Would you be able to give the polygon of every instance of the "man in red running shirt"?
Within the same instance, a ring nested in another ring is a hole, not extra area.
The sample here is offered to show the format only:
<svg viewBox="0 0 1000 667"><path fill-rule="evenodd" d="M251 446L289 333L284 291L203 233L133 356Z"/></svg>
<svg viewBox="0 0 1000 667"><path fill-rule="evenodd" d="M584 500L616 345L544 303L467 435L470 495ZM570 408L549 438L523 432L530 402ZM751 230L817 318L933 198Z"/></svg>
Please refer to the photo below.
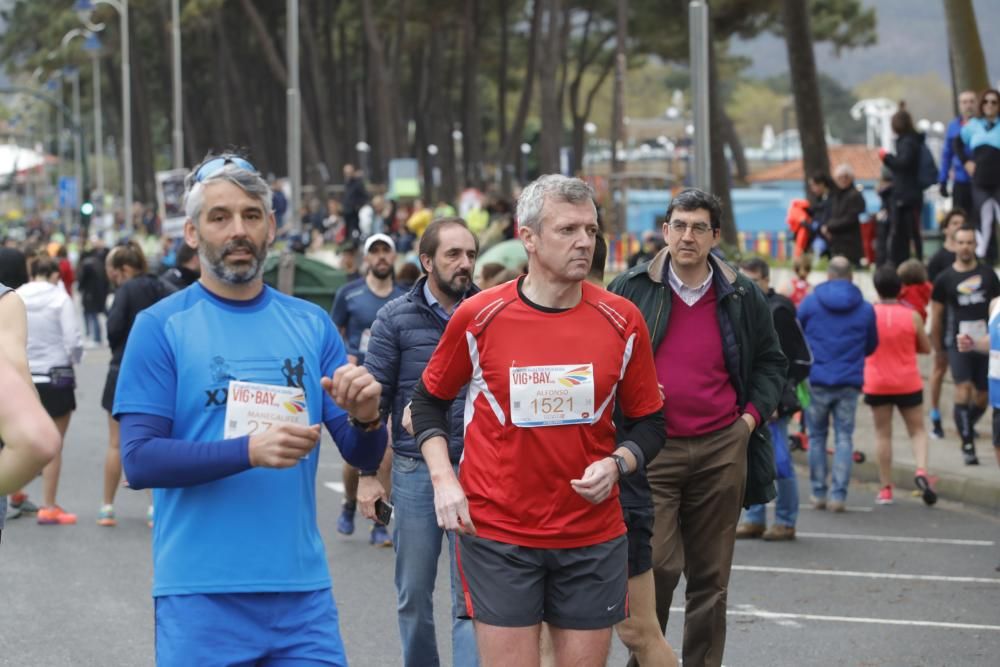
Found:
<svg viewBox="0 0 1000 667"><path fill-rule="evenodd" d="M580 180L549 174L526 186L517 205L519 233L528 255L528 275L470 297L456 310L416 389L412 403L412 424L433 481L438 524L459 534L458 557L467 616L474 619L482 665L539 665L539 627L543 620L550 624L556 661L560 665L605 665L613 626L627 616L627 546L617 483L658 453L664 441L662 406L647 328L638 310L630 302L584 282L591 266L598 227L592 189ZM447 405L467 382L465 450L457 479L447 452ZM624 441L616 447L612 414L616 401L624 416Z"/></svg>

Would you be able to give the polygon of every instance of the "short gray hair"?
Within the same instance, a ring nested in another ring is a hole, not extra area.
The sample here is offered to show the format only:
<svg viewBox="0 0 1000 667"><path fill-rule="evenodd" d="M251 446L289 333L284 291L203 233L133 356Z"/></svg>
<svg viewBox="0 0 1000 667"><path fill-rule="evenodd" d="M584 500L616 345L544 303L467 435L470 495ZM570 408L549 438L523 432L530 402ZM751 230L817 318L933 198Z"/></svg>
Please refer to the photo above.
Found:
<svg viewBox="0 0 1000 667"><path fill-rule="evenodd" d="M855 174L853 169L850 164L846 163L841 163L835 168L834 175L835 178L844 175L849 176L853 180Z"/></svg>
<svg viewBox="0 0 1000 667"><path fill-rule="evenodd" d="M204 201L204 190L205 186L214 182L223 181L228 182L238 187L248 195L260 201L263 206L265 215L270 216L272 212L272 191L267 182L256 172L252 172L239 166L235 163L226 163L223 167L197 182L196 178L198 167L191 171L185 178L185 188L184 207L186 216L197 226ZM209 157L206 161L214 158Z"/></svg>
<svg viewBox="0 0 1000 667"><path fill-rule="evenodd" d="M835 256L829 261L827 273L828 279L832 280L841 279L851 280L852 276L852 266L849 260L842 256Z"/></svg>
<svg viewBox="0 0 1000 667"><path fill-rule="evenodd" d="M528 227L538 234L541 230L542 216L545 202L551 199L560 202L575 204L581 204L588 201L593 207L595 195L593 189L581 179L568 177L558 174L548 174L540 177L526 186L523 190L517 202L516 216L518 225Z"/></svg>

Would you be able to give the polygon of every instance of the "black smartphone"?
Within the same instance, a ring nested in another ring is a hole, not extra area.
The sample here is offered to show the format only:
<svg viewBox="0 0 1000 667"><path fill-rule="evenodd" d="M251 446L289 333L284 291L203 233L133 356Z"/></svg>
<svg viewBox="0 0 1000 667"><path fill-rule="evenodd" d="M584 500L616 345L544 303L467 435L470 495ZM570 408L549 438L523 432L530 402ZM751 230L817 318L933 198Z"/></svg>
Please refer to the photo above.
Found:
<svg viewBox="0 0 1000 667"><path fill-rule="evenodd" d="M375 502L375 508L376 518L379 523L387 526L390 521L393 510L393 505L379 498Z"/></svg>

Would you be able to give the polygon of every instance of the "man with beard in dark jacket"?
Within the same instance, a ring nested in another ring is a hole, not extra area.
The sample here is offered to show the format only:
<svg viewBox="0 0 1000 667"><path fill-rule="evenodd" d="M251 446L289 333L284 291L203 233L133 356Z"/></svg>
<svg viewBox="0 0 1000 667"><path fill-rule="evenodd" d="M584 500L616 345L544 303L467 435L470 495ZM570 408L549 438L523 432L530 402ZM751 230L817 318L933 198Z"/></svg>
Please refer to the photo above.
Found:
<svg viewBox="0 0 1000 667"><path fill-rule="evenodd" d="M409 293L393 300L380 309L373 325L364 364L382 386L381 414L391 414L393 459L391 487L395 511L393 542L396 551L395 578L398 596L398 620L405 667L440 664L435 637L432 599L442 538L447 536L451 561L451 590L456 606L463 593L456 569L455 533L439 529L435 513L434 492L428 467L412 434L404 428L404 413L416 386L453 312L466 297L479 291L472 282L472 274L479 248L478 241L461 218L449 217L430 222L420 240L419 257L425 276L419 279ZM452 617L452 653L454 665L477 665L477 649L472 621ZM456 471L464 449L464 391L453 401L450 415L449 456ZM358 503L364 516L374 519L374 502L378 498L385 500L386 492L375 477L363 477L358 489Z"/></svg>
<svg viewBox="0 0 1000 667"><path fill-rule="evenodd" d="M866 204L862 195L855 185L853 169L847 163L839 165L834 172L834 181L836 186L831 194L827 219L822 229L823 235L828 239L830 256L844 256L856 267L860 266L860 262L863 252L860 225L860 216L865 212Z"/></svg>

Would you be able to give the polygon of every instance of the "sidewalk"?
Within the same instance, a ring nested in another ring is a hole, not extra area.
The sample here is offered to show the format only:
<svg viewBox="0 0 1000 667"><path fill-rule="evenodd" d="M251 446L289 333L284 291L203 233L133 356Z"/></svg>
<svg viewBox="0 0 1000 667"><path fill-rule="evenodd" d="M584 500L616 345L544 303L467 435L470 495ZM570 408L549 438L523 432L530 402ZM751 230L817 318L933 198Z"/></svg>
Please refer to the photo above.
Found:
<svg viewBox="0 0 1000 667"><path fill-rule="evenodd" d="M988 410L978 424L977 452L980 466L964 466L952 415L952 400L954 387L949 374L945 378L940 407L945 434L944 440L935 440L929 436L930 422L926 419L929 441L929 474L938 477L935 488L941 499L968 504L1000 517L1000 471L992 445L992 409ZM856 416L854 442L855 450L865 453L866 461L860 464L855 463L852 469L852 480L877 484L879 480L875 448L874 429L870 408L859 400ZM914 489L913 478L916 467L909 440L901 417L896 411L893 422L893 482L897 487L897 495L903 495ZM921 374L924 380L924 400L925 412L929 410L930 398L928 383L931 360L930 355L920 355ZM870 302L876 299L869 272L860 272L855 277L855 282ZM848 498L857 504L874 503L874 490L851 488ZM792 271L785 269L774 269L771 284L779 289L789 278ZM796 462L804 466L808 477L807 459L805 452L795 452L793 456ZM811 284L816 285L826 280L825 273L813 272L810 276ZM831 426L827 444L832 449L833 431Z"/></svg>

